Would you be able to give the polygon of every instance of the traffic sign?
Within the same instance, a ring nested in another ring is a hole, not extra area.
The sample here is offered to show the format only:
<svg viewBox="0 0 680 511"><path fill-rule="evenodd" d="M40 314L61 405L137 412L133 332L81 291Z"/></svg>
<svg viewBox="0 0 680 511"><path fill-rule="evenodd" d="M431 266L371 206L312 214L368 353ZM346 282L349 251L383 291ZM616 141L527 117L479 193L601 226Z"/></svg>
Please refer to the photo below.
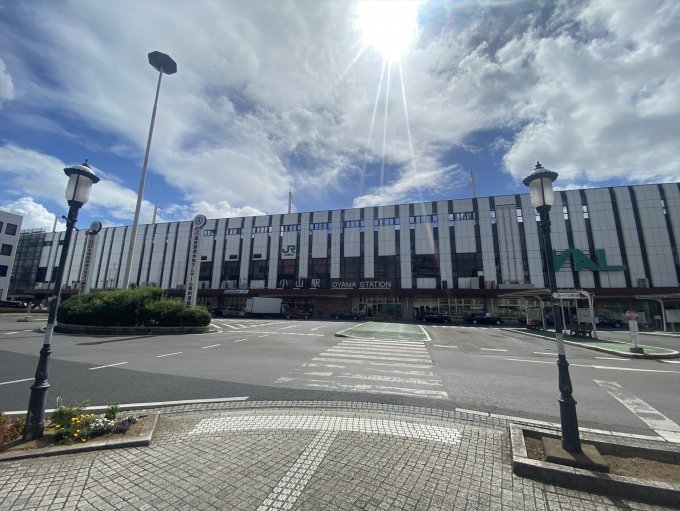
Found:
<svg viewBox="0 0 680 511"><path fill-rule="evenodd" d="M561 299L579 299L583 298L581 294L579 293L570 292L566 292L564 293L556 293L557 296L555 296L556 298Z"/></svg>

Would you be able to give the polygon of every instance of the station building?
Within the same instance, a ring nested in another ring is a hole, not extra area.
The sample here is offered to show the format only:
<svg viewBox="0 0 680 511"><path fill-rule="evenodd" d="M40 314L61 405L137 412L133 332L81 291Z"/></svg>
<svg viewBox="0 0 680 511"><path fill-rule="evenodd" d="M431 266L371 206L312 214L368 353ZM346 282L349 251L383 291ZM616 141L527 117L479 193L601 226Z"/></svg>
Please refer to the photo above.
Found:
<svg viewBox="0 0 680 511"><path fill-rule="evenodd" d="M248 296L281 297L289 306L323 313L326 317L336 309L357 309L372 318L412 318L416 311L436 310L459 318L474 312L490 312L512 320L522 316L524 307L533 306L548 284L539 219L527 193L396 205L235 218L209 219L202 229L198 301L209 306L244 306ZM552 236L558 287L562 290L586 290L594 300L596 313L623 320L626 309L643 311L651 324L666 309L680 309L678 243L680 239L680 183L557 191L551 212ZM158 286L177 298L184 295L190 257L192 221L139 225L131 271L131 284ZM89 259L88 289L121 288L131 226L102 228L89 258L86 254L86 230L74 234L64 281L66 294L78 292L85 259ZM35 280L19 291L45 299L54 281L64 233L41 233L39 262L17 261L17 266L32 265Z"/></svg>
<svg viewBox="0 0 680 511"><path fill-rule="evenodd" d="M0 300L6 300L8 297L8 293L14 262L16 255L18 242L20 238L20 231L23 218L19 215L4 210L0 210Z"/></svg>

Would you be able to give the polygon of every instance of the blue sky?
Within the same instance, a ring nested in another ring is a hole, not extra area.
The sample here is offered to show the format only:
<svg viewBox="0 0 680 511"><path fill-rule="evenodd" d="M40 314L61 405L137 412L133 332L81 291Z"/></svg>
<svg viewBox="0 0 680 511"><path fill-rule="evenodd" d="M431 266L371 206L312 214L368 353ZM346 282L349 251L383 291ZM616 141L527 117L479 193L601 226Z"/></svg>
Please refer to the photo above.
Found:
<svg viewBox="0 0 680 511"><path fill-rule="evenodd" d="M25 215L24 227L52 227L54 216L66 214L64 167L88 159L102 179L81 213L81 226L98 219L106 225L131 225L158 74L146 62L149 51L167 52L178 64L177 74L163 78L140 222L150 222L154 202L159 204L159 221L187 220L201 212L210 218L286 212L289 188L293 191L295 212L470 197L469 172L475 169L479 196L525 192L521 181L538 161L561 175L555 185L571 188L680 181L680 3L674 0L514 1L510 0L338 1L52 2L0 1L0 206Z"/></svg>

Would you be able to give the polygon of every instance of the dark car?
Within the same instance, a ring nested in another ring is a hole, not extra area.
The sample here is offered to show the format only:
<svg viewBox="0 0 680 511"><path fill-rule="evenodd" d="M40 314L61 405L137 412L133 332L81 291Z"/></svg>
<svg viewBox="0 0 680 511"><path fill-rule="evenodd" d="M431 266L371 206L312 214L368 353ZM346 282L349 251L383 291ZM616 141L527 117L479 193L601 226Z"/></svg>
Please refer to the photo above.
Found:
<svg viewBox="0 0 680 511"><path fill-rule="evenodd" d="M424 323L429 322L440 322L447 323L451 321L450 317L435 312L429 311L418 313L415 317L415 319Z"/></svg>
<svg viewBox="0 0 680 511"><path fill-rule="evenodd" d="M207 310L211 313L211 315L214 317L223 315L223 310L222 308L214 307Z"/></svg>
<svg viewBox="0 0 680 511"><path fill-rule="evenodd" d="M330 316L336 319L355 319L355 320L360 318L360 314L358 312L354 312L347 309L341 309L332 313Z"/></svg>
<svg viewBox="0 0 680 511"><path fill-rule="evenodd" d="M25 303L18 301L2 300L4 301L0 301L0 308L25 308L27 307Z"/></svg>
<svg viewBox="0 0 680 511"><path fill-rule="evenodd" d="M281 315L286 319L297 318L308 319L310 315L310 312L294 308L290 308L285 310Z"/></svg>
<svg viewBox="0 0 680 511"><path fill-rule="evenodd" d="M484 314L479 314L474 313L464 318L465 323L478 324L493 324L500 325L505 322L499 317L487 316Z"/></svg>
<svg viewBox="0 0 680 511"><path fill-rule="evenodd" d="M597 325L599 326L612 327L619 328L624 326L624 322L608 318L602 315L594 315L597 321Z"/></svg>

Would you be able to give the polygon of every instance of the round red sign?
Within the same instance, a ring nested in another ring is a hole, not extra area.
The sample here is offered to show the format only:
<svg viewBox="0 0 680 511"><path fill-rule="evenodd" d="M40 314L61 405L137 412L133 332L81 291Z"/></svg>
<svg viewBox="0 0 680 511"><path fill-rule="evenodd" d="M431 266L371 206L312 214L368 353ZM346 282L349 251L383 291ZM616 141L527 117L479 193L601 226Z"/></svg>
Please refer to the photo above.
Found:
<svg viewBox="0 0 680 511"><path fill-rule="evenodd" d="M632 310L628 310L626 313L627 318L630 320L637 320L638 318L638 314L636 311Z"/></svg>

